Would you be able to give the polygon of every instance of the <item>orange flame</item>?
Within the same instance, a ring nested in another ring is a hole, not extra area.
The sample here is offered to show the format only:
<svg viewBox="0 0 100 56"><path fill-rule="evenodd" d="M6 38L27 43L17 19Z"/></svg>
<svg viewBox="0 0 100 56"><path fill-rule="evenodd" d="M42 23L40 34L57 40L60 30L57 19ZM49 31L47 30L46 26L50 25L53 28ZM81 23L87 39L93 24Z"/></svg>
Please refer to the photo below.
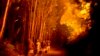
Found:
<svg viewBox="0 0 100 56"><path fill-rule="evenodd" d="M90 12L89 14L90 10L90 6L91 2L87 2L83 0L80 0L79 3L75 3L77 2L67 0L65 4L65 12L62 17L60 21L60 24L65 24L67 26L72 28L73 30L72 29L71 34L68 38L69 41L75 40L76 39L78 35L81 35L79 34L86 31L86 29L90 29L91 27L90 26L91 22L90 17Z"/></svg>

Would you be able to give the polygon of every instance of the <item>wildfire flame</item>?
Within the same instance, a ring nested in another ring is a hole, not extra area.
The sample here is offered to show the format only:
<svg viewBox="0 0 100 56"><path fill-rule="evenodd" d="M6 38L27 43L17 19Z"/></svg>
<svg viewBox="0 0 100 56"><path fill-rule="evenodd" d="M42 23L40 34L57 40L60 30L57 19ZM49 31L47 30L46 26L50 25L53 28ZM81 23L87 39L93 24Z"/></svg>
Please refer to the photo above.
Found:
<svg viewBox="0 0 100 56"><path fill-rule="evenodd" d="M61 24L65 24L67 26L72 28L71 34L68 38L69 41L75 40L76 39L79 34L80 36L80 33L86 32L86 29L90 29L91 28L90 23L91 25L90 14L90 6L91 2L87 2L83 0L81 0L77 3L74 1L67 0L65 4L65 12L61 18L60 23Z"/></svg>

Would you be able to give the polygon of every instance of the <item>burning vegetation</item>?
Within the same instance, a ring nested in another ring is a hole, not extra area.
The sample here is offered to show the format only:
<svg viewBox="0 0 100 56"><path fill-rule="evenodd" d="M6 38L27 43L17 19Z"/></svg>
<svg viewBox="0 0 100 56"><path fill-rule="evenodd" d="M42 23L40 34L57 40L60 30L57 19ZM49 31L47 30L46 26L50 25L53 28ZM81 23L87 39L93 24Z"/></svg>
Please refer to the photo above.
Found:
<svg viewBox="0 0 100 56"><path fill-rule="evenodd" d="M67 39L70 41L75 40L77 37L78 36L82 33L87 33L85 32L91 28L91 24L90 13L91 7L90 9L91 1L87 2L83 0L78 0L80 1L75 2L75 0L69 1L71 0L67 0L65 3L65 11L61 18L60 23L61 24L65 24L67 26L72 28L70 35Z"/></svg>

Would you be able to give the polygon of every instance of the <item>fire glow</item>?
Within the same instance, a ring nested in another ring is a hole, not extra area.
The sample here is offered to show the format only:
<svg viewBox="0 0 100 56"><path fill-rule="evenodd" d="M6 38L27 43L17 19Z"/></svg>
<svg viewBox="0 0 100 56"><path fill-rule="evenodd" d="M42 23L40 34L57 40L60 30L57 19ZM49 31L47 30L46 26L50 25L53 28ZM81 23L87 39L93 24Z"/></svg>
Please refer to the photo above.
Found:
<svg viewBox="0 0 100 56"><path fill-rule="evenodd" d="M70 33L67 38L65 35L64 40L65 38L67 43L67 41L69 42L73 41L77 39L79 35L86 33L88 32L86 31L91 29L91 25L92 21L90 17L91 5L91 1L87 2L84 0L77 0L79 1L73 0L60 0L62 1L56 0L31 0L33 1L25 0L16 0L10 1L12 0L7 0L7 3L3 17L2 24L2 26L0 30L0 40L2 40L5 34L6 25L10 25L9 24L5 21L10 20L8 21L13 20L10 22L14 23L13 25L12 23L10 27L8 27L8 33L11 29L11 32L12 30L11 35L9 35L7 39L3 42L4 44L7 48L5 50L9 53L11 53L8 55L17 56L48 56L50 54L54 55L54 56L57 55L63 56L62 53L65 54L63 50L55 50L56 48L56 44L54 48L51 45L52 43L51 39L54 39L52 35L53 35L53 32L56 32L55 35L59 34L55 31L60 31L57 29L61 27L59 27L57 28L58 25L64 25L68 27L68 31L66 33L70 32ZM11 15L14 14L14 16L11 16L12 19L11 19L9 20L10 17L8 18L7 17L10 12L11 6L13 4L17 7L13 7ZM19 42L17 42L18 40L15 41L15 43L13 43L14 41L14 39L18 39L19 36L17 36L18 34L21 35L21 41ZM17 30L14 30L14 24L18 24L16 27L18 27ZM27 49L25 44L27 41ZM17 6L16 4L20 4L20 5L21 6ZM55 37L56 40L59 37ZM21 23L21 26L20 27L17 26L20 25ZM63 12L59 12L62 10L63 10ZM46 53L50 53L48 54L44 54ZM60 20L58 19L59 17L60 19ZM63 7L64 4L64 9ZM13 11L14 11L14 13L12 12ZM17 14L18 11L18 16ZM17 3L15 4L13 3ZM21 4L19 3L23 3ZM20 32L22 33L19 33Z"/></svg>
<svg viewBox="0 0 100 56"><path fill-rule="evenodd" d="M91 2L87 2L83 0L80 0L79 3L76 3L76 2L72 0L73 1L67 0L65 4L65 12L60 21L61 24L65 24L67 26L72 28L71 34L68 38L69 42L70 41L77 39L77 36L81 34L79 33L83 33L84 32L85 33L87 29L90 29L91 28L90 23L91 25L90 13L90 9L91 11L90 6Z"/></svg>

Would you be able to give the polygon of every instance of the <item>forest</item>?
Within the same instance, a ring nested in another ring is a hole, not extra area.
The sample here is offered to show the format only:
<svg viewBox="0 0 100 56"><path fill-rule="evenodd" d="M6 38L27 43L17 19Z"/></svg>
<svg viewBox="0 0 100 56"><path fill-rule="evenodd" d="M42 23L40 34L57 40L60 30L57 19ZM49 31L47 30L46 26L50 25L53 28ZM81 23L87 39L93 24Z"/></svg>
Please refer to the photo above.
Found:
<svg viewBox="0 0 100 56"><path fill-rule="evenodd" d="M98 43L96 42L98 38L99 37L95 37L98 36L98 25L99 11L100 7L99 6L100 1L98 0L0 0L0 56L89 56L93 55L95 56L97 55L93 52L96 51L98 49L97 46L95 43ZM94 50L93 48L97 48L97 49Z"/></svg>

